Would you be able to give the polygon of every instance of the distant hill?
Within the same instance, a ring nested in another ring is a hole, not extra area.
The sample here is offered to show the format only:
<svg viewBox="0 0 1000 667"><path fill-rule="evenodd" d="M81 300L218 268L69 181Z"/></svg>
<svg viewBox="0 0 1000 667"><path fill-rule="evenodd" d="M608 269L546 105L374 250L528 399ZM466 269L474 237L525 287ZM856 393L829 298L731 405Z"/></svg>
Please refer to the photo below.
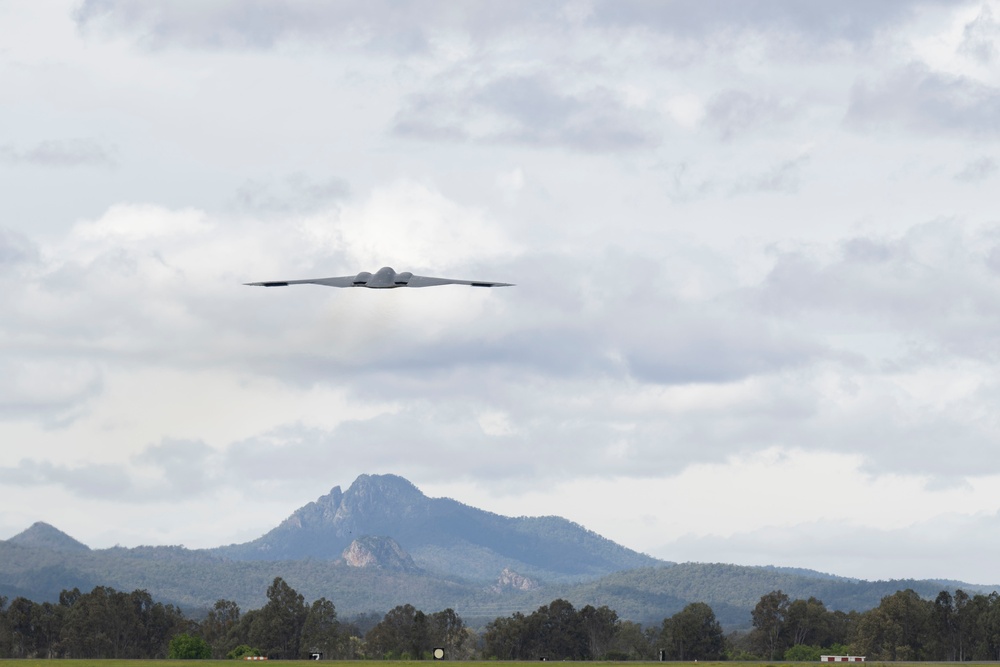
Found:
<svg viewBox="0 0 1000 667"><path fill-rule="evenodd" d="M566 598L572 602L587 600L592 605L606 604L624 617L643 622L663 619L658 611L650 616L650 611L665 608L681 608L690 601L701 601L710 605L721 623L728 627L750 627L750 612L764 594L779 589L795 600L813 597L822 600L828 609L841 611L864 610L877 606L882 598L901 590L912 589L924 598L933 599L940 591L960 588L971 594L992 592L992 587L934 580L907 580L869 581L844 578L802 569L742 566L718 563L684 563L677 565L637 569L615 573L596 580L579 584L566 591Z"/></svg>
<svg viewBox="0 0 1000 667"><path fill-rule="evenodd" d="M493 581L506 566L524 575L553 582L577 581L627 569L657 565L662 561L626 548L561 517L508 517L477 509L448 498L429 498L404 478L393 475L362 475L343 493L338 485L328 494L294 512L277 527L252 542L213 549L213 553L232 560L298 560L309 558L337 560L354 539L364 536L390 536L409 553L416 565L431 572L482 582Z"/></svg>
<svg viewBox="0 0 1000 667"><path fill-rule="evenodd" d="M7 540L9 543L29 547L38 547L61 551L89 551L89 547L50 525L43 522L36 522L27 529Z"/></svg>
<svg viewBox="0 0 1000 667"><path fill-rule="evenodd" d="M46 523L38 523L0 544L0 595L55 602L63 589L89 590L101 584L125 591L145 588L159 601L176 604L193 613L210 608L217 599L234 600L246 611L264 605L267 586L279 575L308 600L324 597L334 601L341 615L386 611L405 602L429 612L453 607L473 628L516 611L529 612L561 596L576 605L608 605L626 619L655 624L692 602L708 602L726 628L749 627L751 610L761 596L778 588L794 598L818 597L832 610L864 610L877 605L882 597L909 587L929 599L942 590L990 593L992 588L951 581L860 581L802 569L690 563L671 564L636 553L559 517L511 518L485 512L448 499L430 499L403 478L387 475L359 477L345 493L336 486L329 494L297 510L279 526L250 543L195 551L176 546L92 549Z"/></svg>

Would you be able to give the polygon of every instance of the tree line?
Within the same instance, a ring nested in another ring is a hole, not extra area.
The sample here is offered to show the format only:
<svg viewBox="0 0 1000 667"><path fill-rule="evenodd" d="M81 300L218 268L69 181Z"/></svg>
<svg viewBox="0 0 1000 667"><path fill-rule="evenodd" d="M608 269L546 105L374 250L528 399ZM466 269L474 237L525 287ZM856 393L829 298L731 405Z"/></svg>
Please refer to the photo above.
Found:
<svg viewBox="0 0 1000 667"><path fill-rule="evenodd" d="M0 595L0 658L241 658L251 654L277 659L301 659L319 652L325 659L429 659L435 649L443 649L446 659L550 660L773 660L816 661L822 653L864 655L870 660L982 661L1000 659L1000 596L943 591L932 601L909 589L884 597L878 606L865 612L830 611L816 598L794 600L779 590L763 595L751 613L752 629L725 634L709 604L691 603L672 616L646 626L620 618L609 606L578 608L560 598L528 614L519 612L492 620L480 633L469 628L452 608L428 614L408 604L397 606L382 616L340 621L333 603L324 597L309 603L279 576L268 588L266 605L243 613L235 602L220 599L199 622L185 617L177 607L156 602L144 589L127 593L100 586L87 593L63 590L57 603L35 603L21 596L11 600Z"/></svg>
<svg viewBox="0 0 1000 667"><path fill-rule="evenodd" d="M934 600L922 599L914 590L906 589L882 598L878 606L865 612L830 611L816 598L792 600L779 590L763 596L752 611L753 630L743 635L730 638L729 656L733 658L748 657L793 660L817 660L822 653L864 655L869 661L992 661L1000 659L1000 596L996 593L970 595L959 589L955 593L941 591Z"/></svg>

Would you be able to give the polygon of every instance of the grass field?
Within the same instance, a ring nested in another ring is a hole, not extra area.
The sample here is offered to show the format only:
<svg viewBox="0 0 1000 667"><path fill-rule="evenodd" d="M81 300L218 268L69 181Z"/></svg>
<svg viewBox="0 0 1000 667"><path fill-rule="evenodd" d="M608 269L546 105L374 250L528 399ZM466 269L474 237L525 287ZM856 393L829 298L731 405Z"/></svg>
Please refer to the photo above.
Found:
<svg viewBox="0 0 1000 667"><path fill-rule="evenodd" d="M151 667L230 667L249 664L261 664L257 662L230 660L142 660L56 659L52 660L32 659L0 659L0 667L143 667L147 665ZM323 661L322 665L340 667L414 667L421 663L429 667L434 661L390 661L354 660L350 661ZM932 667L936 665L960 665L964 667L997 667L997 662L936 663L932 662L873 662L864 663L869 667ZM796 666L820 665L813 662L783 662L779 661L761 662L699 662L697 667L777 667L781 665ZM495 661L443 661L445 667L482 667ZM511 661L502 663L507 667L538 667L538 661ZM271 665L303 665L309 662L301 660L272 660L262 664ZM657 664L652 662L588 662L580 664L604 665ZM676 665L696 663L686 661L671 663Z"/></svg>

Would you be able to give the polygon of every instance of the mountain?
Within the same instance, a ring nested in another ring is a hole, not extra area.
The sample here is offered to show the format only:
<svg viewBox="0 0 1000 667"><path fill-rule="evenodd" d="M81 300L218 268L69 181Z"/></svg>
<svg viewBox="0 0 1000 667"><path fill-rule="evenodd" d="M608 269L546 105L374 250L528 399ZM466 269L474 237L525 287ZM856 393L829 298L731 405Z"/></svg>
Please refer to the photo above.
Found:
<svg viewBox="0 0 1000 667"><path fill-rule="evenodd" d="M429 498L406 479L393 475L360 475L345 493L338 485L327 494L301 508L268 533L251 542L214 549L213 553L228 559L246 561L267 560L338 559L355 538L367 536L390 536L411 556L415 565L430 572L482 582L493 581L504 568L510 568L523 575L552 582L571 582L596 577L622 570L663 564L658 560L624 547L561 517L508 517L484 511L447 498Z"/></svg>
<svg viewBox="0 0 1000 667"><path fill-rule="evenodd" d="M817 597L833 610L864 610L876 606L882 597L907 588L930 600L943 590L990 594L993 588L939 580L860 581L802 569L659 561L627 549L559 517L506 517L479 510L453 500L428 498L403 477L363 475L343 493L339 488L296 511L278 526L253 542L198 551L176 546L92 549L46 523L38 523L0 544L0 595L13 599L20 595L39 602L57 601L62 590L76 587L85 591L102 584L125 592L144 588L158 601L175 604L193 614L202 613L220 599L234 600L244 611L265 605L267 586L279 575L309 601L324 597L334 601L340 616L385 611L407 602L428 613L452 607L471 627L481 627L498 616L531 611L560 597L578 607L608 605L624 619L657 624L692 602L707 602L726 628L749 627L750 612L761 596L778 589L795 598Z"/></svg>
<svg viewBox="0 0 1000 667"><path fill-rule="evenodd" d="M38 547L61 551L89 551L89 547L50 525L43 522L36 522L27 529L7 540L9 543L29 547Z"/></svg>

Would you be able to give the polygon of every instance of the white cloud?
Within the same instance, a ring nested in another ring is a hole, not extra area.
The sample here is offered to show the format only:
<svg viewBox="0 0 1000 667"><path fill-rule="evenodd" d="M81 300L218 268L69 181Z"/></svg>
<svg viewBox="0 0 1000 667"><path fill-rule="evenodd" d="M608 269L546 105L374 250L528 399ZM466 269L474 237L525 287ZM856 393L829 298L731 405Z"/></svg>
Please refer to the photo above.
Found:
<svg viewBox="0 0 1000 667"><path fill-rule="evenodd" d="M516 202L525 184L525 178L523 170L518 166L508 172L498 174L496 181L497 188L501 191L506 201L510 203Z"/></svg>
<svg viewBox="0 0 1000 667"><path fill-rule="evenodd" d="M372 271L385 264L395 264L398 270L411 270L425 275L428 271L455 270L513 254L519 250L519 244L512 242L502 230L484 218L483 212L457 205L435 190L413 182L397 182L386 188L373 192L371 197L357 205L345 205L336 221L315 217L306 221L302 230L315 243L343 251L354 264Z"/></svg>
<svg viewBox="0 0 1000 667"><path fill-rule="evenodd" d="M76 226L75 235L84 242L102 246L133 243L152 238L199 235L206 233L210 229L203 212L188 210L174 212L157 206L124 204L112 206L99 220L81 222Z"/></svg>
<svg viewBox="0 0 1000 667"><path fill-rule="evenodd" d="M689 93L671 97L665 103L665 107L674 120L683 127L690 129L696 126L703 118L705 114L704 102L695 94Z"/></svg>
<svg viewBox="0 0 1000 667"><path fill-rule="evenodd" d="M402 473L427 490L513 514L563 514L626 544L672 558L776 562L862 576L893 576L875 561L797 547L796 535L864 533L874 543L924 544L935 561L895 551L898 574L978 579L985 560L949 554L942 541L987 526L1000 506L989 484L998 473L994 452L1000 249L994 200L997 76L988 45L999 9L983 2L713 3L577 2L458 7L428 0L343 6L94 0L21 10L0 6L0 126L19 130L1 139L0 274L11 288L0 292L0 440L19 444L0 453L0 529L13 533L40 518L96 546L165 541L207 546L259 536L292 510L360 473ZM247 281L350 274L386 265L433 275L517 282L505 290L442 289L385 291L243 287ZM817 495L814 480L834 475L851 494ZM186 460L200 464L197 475L179 476Z"/></svg>
<svg viewBox="0 0 1000 667"><path fill-rule="evenodd" d="M962 34L962 40L958 49L960 53L968 54L985 65L993 65L1000 54L997 49L996 44L997 39L1000 35L1000 23L995 16L993 10L989 4L984 4L976 18L965 25Z"/></svg>

